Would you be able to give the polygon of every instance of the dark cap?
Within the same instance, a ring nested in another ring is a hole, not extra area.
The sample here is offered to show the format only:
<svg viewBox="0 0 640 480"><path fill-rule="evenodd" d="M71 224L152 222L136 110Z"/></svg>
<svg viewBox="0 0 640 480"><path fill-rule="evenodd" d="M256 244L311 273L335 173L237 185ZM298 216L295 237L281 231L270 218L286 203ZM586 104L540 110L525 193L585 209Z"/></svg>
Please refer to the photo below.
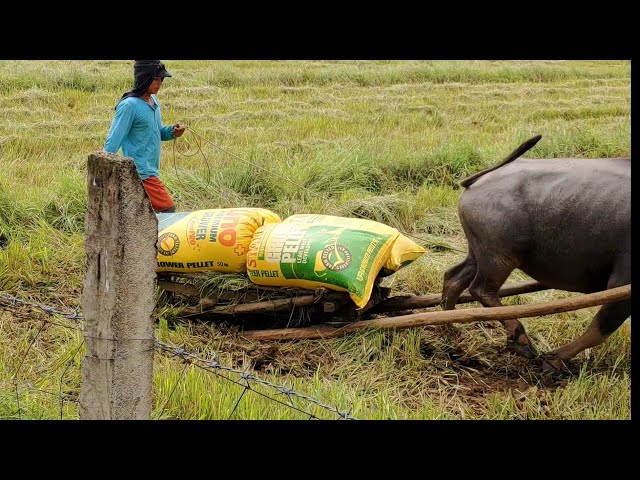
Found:
<svg viewBox="0 0 640 480"><path fill-rule="evenodd" d="M155 76L164 77L169 77L173 76L166 70L164 63L160 62L159 61L159 65L157 73L156 72Z"/></svg>
<svg viewBox="0 0 640 480"><path fill-rule="evenodd" d="M146 92L153 81L155 77L171 77L171 75L166 69L164 64L159 60L134 60L134 88L123 94L119 102L131 96L135 96L140 97Z"/></svg>
<svg viewBox="0 0 640 480"><path fill-rule="evenodd" d="M164 63L159 60L136 60L134 64L134 75L137 77L144 77L144 79L149 78L149 83L154 79L152 78L156 76L165 77L172 77L166 69Z"/></svg>

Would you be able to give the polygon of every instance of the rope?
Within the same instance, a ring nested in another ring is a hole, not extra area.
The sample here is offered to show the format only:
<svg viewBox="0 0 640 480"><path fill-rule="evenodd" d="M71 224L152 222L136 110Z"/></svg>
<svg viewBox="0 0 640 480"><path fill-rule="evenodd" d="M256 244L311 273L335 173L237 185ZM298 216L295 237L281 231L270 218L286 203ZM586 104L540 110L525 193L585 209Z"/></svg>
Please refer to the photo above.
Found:
<svg viewBox="0 0 640 480"><path fill-rule="evenodd" d="M241 161L245 162L254 167L264 171L271 175L278 177L292 184L298 188L306 191L312 196L324 198L325 195L299 184L287 177L272 171L250 160L241 157L223 148L218 144L209 140L190 126L182 124L185 126L185 133L188 131L195 136L194 143L196 144L197 150L193 153L184 153L176 149L177 141L175 137L173 141L173 162L176 175L181 186L184 188L185 186L181 181L178 173L176 161L176 151L181 155L185 157L192 157L201 153L207 168L207 180L206 187L210 186L211 174L211 169L207 158L202 149L202 143L208 143L221 152L231 156ZM430 243L422 237L402 231L401 234L424 243ZM441 247L461 252L464 251L454 247L448 246L441 246ZM367 218L357 215L361 218ZM186 144L189 145L188 139Z"/></svg>
<svg viewBox="0 0 640 480"><path fill-rule="evenodd" d="M210 186L211 182L211 171L209 163L207 158L202 150L201 142L197 137L196 142L197 150L193 153L189 154L176 150L177 138L174 138L172 151L173 155L173 161L176 177L181 186L185 189L185 185L181 182L180 177L178 173L176 161L176 151L181 155L185 157L192 157L200 153L204 160L205 164L207 168L207 176L206 187ZM186 140L188 146L190 141ZM184 127L187 128L191 127Z"/></svg>
<svg viewBox="0 0 640 480"><path fill-rule="evenodd" d="M197 143L199 151L202 154L208 169L209 165L201 147L202 142L208 143L223 153L224 153L249 164L254 167L287 181L292 184L301 189L303 189L313 195L321 196L321 194L307 188L284 176L270 170L256 163L241 157L231 152L224 149L218 144L207 139L201 134L195 131L192 127L183 125L187 131L189 131L197 137ZM175 163L176 139L174 138L174 143L173 147L174 155L174 167ZM199 152L189 155L182 155L185 156L193 156ZM177 175L177 168L176 173Z"/></svg>

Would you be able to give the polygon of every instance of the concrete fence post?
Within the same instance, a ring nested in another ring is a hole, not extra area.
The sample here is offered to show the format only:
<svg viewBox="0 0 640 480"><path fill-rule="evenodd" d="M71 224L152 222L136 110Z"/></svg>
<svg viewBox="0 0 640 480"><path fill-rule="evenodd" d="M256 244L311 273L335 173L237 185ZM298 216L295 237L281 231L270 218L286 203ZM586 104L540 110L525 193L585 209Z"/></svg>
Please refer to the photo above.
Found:
<svg viewBox="0 0 640 480"><path fill-rule="evenodd" d="M88 206L85 221L85 247L87 255L87 267L82 295L82 309L85 322L84 335L86 350L81 369L80 419L149 419L152 407L152 392L154 345L154 326L152 315L155 303L157 220L136 171L133 160L104 152L98 152L88 156Z"/></svg>

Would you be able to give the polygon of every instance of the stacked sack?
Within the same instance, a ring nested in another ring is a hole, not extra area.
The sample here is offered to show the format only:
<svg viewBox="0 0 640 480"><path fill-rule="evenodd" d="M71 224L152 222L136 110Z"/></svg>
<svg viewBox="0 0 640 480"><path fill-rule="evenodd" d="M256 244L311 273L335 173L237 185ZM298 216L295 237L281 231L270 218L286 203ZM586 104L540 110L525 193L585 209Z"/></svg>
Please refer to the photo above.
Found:
<svg viewBox="0 0 640 480"><path fill-rule="evenodd" d="M339 291L347 291L356 305L361 309L368 303L376 277L392 274L427 251L394 228L374 221L325 215L302 214L290 216L282 222L266 223L255 231L246 258L248 275L252 282L261 285L312 289L323 287Z"/></svg>
<svg viewBox="0 0 640 480"><path fill-rule="evenodd" d="M281 218L270 210L259 208L228 208L169 213L158 213L157 272L176 272L185 273L208 272L241 273L246 271L246 253L257 229L266 224L282 222Z"/></svg>

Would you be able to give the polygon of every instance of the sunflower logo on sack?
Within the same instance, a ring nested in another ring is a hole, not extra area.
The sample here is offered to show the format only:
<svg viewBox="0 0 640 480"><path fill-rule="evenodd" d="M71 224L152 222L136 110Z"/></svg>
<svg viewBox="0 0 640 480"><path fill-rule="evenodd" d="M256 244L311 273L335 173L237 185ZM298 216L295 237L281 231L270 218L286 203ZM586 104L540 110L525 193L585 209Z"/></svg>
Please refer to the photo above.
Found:
<svg viewBox="0 0 640 480"><path fill-rule="evenodd" d="M350 251L345 246L333 243L324 248L321 253L321 261L325 268L334 271L342 271L349 267L352 261L352 256Z"/></svg>
<svg viewBox="0 0 640 480"><path fill-rule="evenodd" d="M171 232L166 232L161 235L158 240L158 250L162 255L167 256L171 256L175 254L178 250L180 245L180 239L175 233Z"/></svg>

